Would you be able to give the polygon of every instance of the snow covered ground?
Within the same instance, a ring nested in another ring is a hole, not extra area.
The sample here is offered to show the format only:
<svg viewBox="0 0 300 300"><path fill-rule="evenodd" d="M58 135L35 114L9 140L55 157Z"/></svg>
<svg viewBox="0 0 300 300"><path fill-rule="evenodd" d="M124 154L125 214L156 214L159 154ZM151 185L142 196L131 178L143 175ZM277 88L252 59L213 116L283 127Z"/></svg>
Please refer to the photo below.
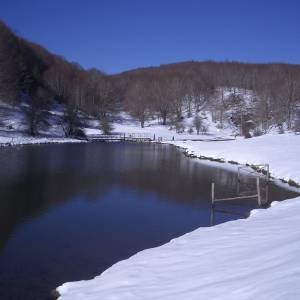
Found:
<svg viewBox="0 0 300 300"><path fill-rule="evenodd" d="M25 102L19 106L15 106L4 103L0 101L0 145L8 143L13 145L17 144L46 142L46 137L49 137L48 143L53 138L62 139L61 143L67 139L63 139L65 135L63 128L64 122L63 116L65 109L65 105L54 102L48 110L43 111L44 122L39 126L39 134L44 137L36 139L28 137L28 106ZM229 139L233 139L232 133L234 129L229 126L221 130L217 128L216 124L212 122L210 114L202 112L203 123L208 131L199 135L197 135L193 126L193 118L188 118L185 114L185 117L180 124L183 126L183 132L179 133L172 127L168 125L163 126L158 119L150 119L145 122L145 127L141 128L140 123L134 118L127 113L121 111L116 117L112 125L112 134L120 133L133 134L137 134L166 141L175 140L192 140ZM99 120L81 113L79 115L85 134L89 137L96 137L102 134Z"/></svg>
<svg viewBox="0 0 300 300"><path fill-rule="evenodd" d="M167 125L161 125L161 123L158 119L153 120L149 120L145 123L145 127L141 129L140 123L129 115L123 112L119 114L119 119L112 124L113 129L113 133L135 133L149 135L156 138L160 138L165 141L178 140L195 140L202 139L200 140L217 139L223 138L228 139L233 139L232 130L228 128L221 130L217 128L215 123L212 122L210 116L206 115L204 122L208 130L208 132L197 135L194 129L194 133L188 133L188 129L192 127L193 118L185 118L182 123L185 129L183 133L176 133L176 130Z"/></svg>
<svg viewBox="0 0 300 300"><path fill-rule="evenodd" d="M63 300L87 299L118 300L157 299L174 300L189 299L193 300L206 299L300 299L300 262L298 258L300 250L300 197L278 203L273 203L272 207L266 210L254 210L249 218L230 222L208 228L201 228L171 241L163 246L143 251L124 261L119 262L94 279L64 284L57 289ZM197 156L203 156L252 164L269 163L273 176L293 180L300 183L300 135L284 134L286 135L268 135L250 139L239 138L232 141L205 142L197 141L180 141L168 142L180 147Z"/></svg>
<svg viewBox="0 0 300 300"><path fill-rule="evenodd" d="M0 146L7 146L31 144L60 143L68 143L83 142L82 140L64 137L65 135L62 124L63 120L63 113L64 107L56 103L52 105L51 109L47 111L43 111L44 123L40 126L39 131L40 136L34 137L28 135L28 106L25 102L19 106L15 106L4 103L0 101Z"/></svg>
<svg viewBox="0 0 300 300"><path fill-rule="evenodd" d="M41 137L28 137L22 136L10 137L0 136L0 146L10 146L19 145L38 144L59 143L77 143L84 142L86 141L76 139L66 138L61 138Z"/></svg>
<svg viewBox="0 0 300 300"><path fill-rule="evenodd" d="M300 151L300 135L290 134L269 134L249 139L239 138L231 141L209 142L179 141L170 142L179 147L185 148L188 153L197 156L207 157L217 159L221 159L225 161L234 161L243 164L263 164L268 163L270 167L271 176L289 181L290 179L296 182L300 183L300 161L299 157Z"/></svg>

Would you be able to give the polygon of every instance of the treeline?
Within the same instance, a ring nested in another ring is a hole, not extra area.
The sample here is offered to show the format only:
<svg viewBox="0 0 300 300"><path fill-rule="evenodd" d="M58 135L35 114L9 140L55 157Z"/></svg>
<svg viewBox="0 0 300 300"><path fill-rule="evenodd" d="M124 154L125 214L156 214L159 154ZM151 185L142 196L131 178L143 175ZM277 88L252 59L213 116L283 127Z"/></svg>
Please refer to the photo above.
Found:
<svg viewBox="0 0 300 300"><path fill-rule="evenodd" d="M115 110L117 97L116 95L117 89L112 78L95 69L85 70L75 63L71 63L59 56L50 53L42 47L36 44L29 42L18 36L9 28L4 23L0 21L0 100L15 105L26 104L28 119L28 132L32 135L37 135L40 123L44 122L43 111L48 110L54 100L66 104L66 109L64 113L64 131L67 136L76 135L78 130L82 125L80 123L79 112L98 117L105 130L109 121L110 114Z"/></svg>
<svg viewBox="0 0 300 300"><path fill-rule="evenodd" d="M225 118L241 129L241 134L248 135L250 130L257 134L267 132L271 126L275 126L280 130L300 130L300 66L287 64L248 64L236 62L209 62L189 62L164 65L157 67L139 69L123 73L117 76L122 87L124 103L129 112L139 119L142 127L147 119L157 117L161 119L162 124L170 123L180 130L185 111L189 117L195 115L195 127L200 127L199 113L204 110L210 111L214 121L218 123L219 128L223 128Z"/></svg>

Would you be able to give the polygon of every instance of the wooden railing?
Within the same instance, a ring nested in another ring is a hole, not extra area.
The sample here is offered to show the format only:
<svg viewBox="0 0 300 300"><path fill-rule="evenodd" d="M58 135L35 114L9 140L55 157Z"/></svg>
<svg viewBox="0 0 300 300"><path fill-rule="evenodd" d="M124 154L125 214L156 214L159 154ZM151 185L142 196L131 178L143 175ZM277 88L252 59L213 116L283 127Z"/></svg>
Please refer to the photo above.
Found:
<svg viewBox="0 0 300 300"><path fill-rule="evenodd" d="M104 135L90 136L88 138L89 141L149 141L153 140L153 138L152 134L136 133L119 133L117 134Z"/></svg>

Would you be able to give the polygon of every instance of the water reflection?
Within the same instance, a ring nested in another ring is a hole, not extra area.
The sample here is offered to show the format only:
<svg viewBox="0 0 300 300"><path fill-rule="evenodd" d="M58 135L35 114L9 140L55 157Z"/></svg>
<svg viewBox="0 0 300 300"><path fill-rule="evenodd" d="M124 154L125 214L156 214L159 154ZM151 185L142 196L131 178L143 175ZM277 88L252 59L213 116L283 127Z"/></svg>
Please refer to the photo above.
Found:
<svg viewBox="0 0 300 300"><path fill-rule="evenodd" d="M201 164L187 158L173 147L162 145L128 144L87 144L31 146L1 149L0 164L0 299L47 299L52 288L66 281L87 279L99 274L115 262L126 258L143 249L157 246L200 226L210 226L210 187L213 180L218 187L216 197L227 197L236 192L237 177L235 173ZM257 204L254 200L233 204L228 215L229 206L219 205L214 217L216 223L243 217ZM270 198L277 200L293 196L293 194L270 185Z"/></svg>

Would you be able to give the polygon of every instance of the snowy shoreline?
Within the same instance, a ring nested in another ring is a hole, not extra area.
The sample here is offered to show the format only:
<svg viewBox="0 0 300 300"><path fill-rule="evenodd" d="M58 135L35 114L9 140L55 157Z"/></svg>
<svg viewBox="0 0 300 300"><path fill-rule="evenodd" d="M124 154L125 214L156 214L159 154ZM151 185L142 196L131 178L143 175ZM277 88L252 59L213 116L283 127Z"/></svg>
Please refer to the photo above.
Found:
<svg viewBox="0 0 300 300"><path fill-rule="evenodd" d="M53 144L74 143L83 143L87 141L83 140L68 138L62 138L42 137L6 137L0 136L0 147L6 147L24 145L32 145L49 144Z"/></svg>
<svg viewBox="0 0 300 300"><path fill-rule="evenodd" d="M227 163L237 165L243 165L251 167L261 164L269 164L272 178L280 180L293 186L300 187L300 163L297 156L300 151L300 135L288 134L280 135L269 135L248 139L242 139L242 138L230 141L218 141L220 147L216 147L214 142L173 141L164 143L173 145L184 151L186 155L190 157L219 162L220 163Z"/></svg>
<svg viewBox="0 0 300 300"><path fill-rule="evenodd" d="M196 156L195 154L191 154L188 149L180 146L175 145L171 143L163 143L175 147L180 151L187 157L191 159L195 159L197 161L210 166L227 170L234 172L238 172L238 167L243 167L239 172L247 174L254 172L258 176L266 177L265 175L257 169L256 170L256 165L252 165L247 163L245 164L233 161L227 161L211 157L203 156ZM300 193L300 182L299 184L293 181L288 181L284 179L274 177L270 175L270 180L276 185L284 189Z"/></svg>
<svg viewBox="0 0 300 300"><path fill-rule="evenodd" d="M62 299L102 299L106 300L173 299L294 299L300 296L300 289L296 284L300 279L300 262L297 263L297 255L300 251L300 231L295 230L300 224L300 196L280 203L275 202L268 210L253 210L249 218L230 222L207 228L203 227L177 238L162 246L142 251L128 259L117 263L92 280L65 283L56 289ZM200 158L204 157L229 163L234 161L243 164L250 164L270 163L272 176L300 183L300 168L297 156L300 151L300 136L288 135L265 136L248 140L240 139L236 141L218 142L168 141L164 142L185 150L188 155Z"/></svg>

